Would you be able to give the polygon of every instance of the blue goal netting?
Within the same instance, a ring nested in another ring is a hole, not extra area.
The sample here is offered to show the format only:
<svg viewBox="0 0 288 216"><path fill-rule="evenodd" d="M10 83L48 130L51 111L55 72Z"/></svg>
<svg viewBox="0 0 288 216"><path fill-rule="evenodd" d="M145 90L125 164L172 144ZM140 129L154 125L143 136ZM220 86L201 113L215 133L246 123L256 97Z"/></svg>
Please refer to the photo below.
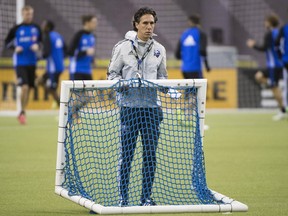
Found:
<svg viewBox="0 0 288 216"><path fill-rule="evenodd" d="M66 162L64 170L65 176L63 187L69 191L69 195L80 195L104 206L168 205L215 204L212 193L207 187L204 162L204 157L200 132L200 120L198 110L197 88L192 86L180 87L164 87L145 80L134 79L126 81L119 81L115 85L103 88L83 89L71 89L68 105L68 121L66 126L65 151Z"/></svg>

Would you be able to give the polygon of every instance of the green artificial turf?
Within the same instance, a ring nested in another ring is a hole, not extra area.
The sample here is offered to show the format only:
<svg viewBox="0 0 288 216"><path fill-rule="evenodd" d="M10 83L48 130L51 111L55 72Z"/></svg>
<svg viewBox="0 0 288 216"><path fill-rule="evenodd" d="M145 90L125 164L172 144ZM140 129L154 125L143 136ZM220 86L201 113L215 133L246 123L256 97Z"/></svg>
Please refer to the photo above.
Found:
<svg viewBox="0 0 288 216"><path fill-rule="evenodd" d="M288 215L288 121L275 122L271 121L271 113L217 113L209 114L209 110L205 122L211 127L205 134L204 145L207 179L208 184L211 189L236 199L248 205L250 210L246 213L233 213L233 215L257 215L261 216L282 215ZM20 215L24 216L39 215L57 215L61 216L68 215L88 215L88 210L54 194L54 187L56 156L57 134L57 123L53 115L33 115L28 117L28 125L20 126L14 117L0 117L0 215ZM195 215L218 215L223 213L197 214ZM189 213L180 215L194 215Z"/></svg>

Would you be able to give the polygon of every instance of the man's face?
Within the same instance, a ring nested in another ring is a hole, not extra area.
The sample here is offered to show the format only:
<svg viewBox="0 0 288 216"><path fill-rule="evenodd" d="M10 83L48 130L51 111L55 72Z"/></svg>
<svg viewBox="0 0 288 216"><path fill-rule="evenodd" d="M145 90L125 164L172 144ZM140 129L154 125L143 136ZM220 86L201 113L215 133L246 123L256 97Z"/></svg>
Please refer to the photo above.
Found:
<svg viewBox="0 0 288 216"><path fill-rule="evenodd" d="M91 21L87 23L88 25L89 30L92 32L95 30L96 30L98 23L97 19L95 16Z"/></svg>
<svg viewBox="0 0 288 216"><path fill-rule="evenodd" d="M149 39L152 35L154 30L155 24L154 18L153 15L149 14L144 14L140 19L139 23L136 22L135 25L138 30L137 34L138 38L145 41L149 40Z"/></svg>
<svg viewBox="0 0 288 216"><path fill-rule="evenodd" d="M33 19L33 15L34 13L33 9L26 9L28 10L23 10L22 12L23 22L26 23L31 23Z"/></svg>

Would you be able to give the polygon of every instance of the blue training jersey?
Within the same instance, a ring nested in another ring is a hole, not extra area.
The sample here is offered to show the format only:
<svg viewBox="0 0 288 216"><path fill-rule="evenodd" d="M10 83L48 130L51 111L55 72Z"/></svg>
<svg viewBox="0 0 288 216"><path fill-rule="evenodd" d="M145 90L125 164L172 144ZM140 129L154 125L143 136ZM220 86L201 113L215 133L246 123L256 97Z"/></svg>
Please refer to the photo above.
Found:
<svg viewBox="0 0 288 216"><path fill-rule="evenodd" d="M288 24L284 25L286 26L283 26L282 32L283 30L283 38L284 40L282 46L282 51L283 55L282 58L284 63L287 64L288 64Z"/></svg>
<svg viewBox="0 0 288 216"><path fill-rule="evenodd" d="M276 50L276 45L275 43L279 33L279 30L275 28L271 31L271 35L269 45L267 48L266 52L266 56L267 66L269 68L281 68L282 66L281 59L280 61L279 56Z"/></svg>
<svg viewBox="0 0 288 216"><path fill-rule="evenodd" d="M187 29L182 35L180 39L181 52L182 66L181 68L184 73L187 72L202 72L201 60L200 51L200 35L201 35L200 31L197 27L194 27Z"/></svg>
<svg viewBox="0 0 288 216"><path fill-rule="evenodd" d="M64 68L64 42L63 38L58 32L52 31L50 32L49 33L49 43L45 46L49 46L49 52L46 57L46 71L51 74L55 73L59 73L63 72Z"/></svg>
<svg viewBox="0 0 288 216"><path fill-rule="evenodd" d="M96 43L96 41L95 37L92 33L82 30L75 35L75 36L69 49L70 60L70 64L69 68L70 70L70 74L80 73L81 74L92 74L92 65L94 58L94 56L90 56L86 54L86 50L89 48L94 48Z"/></svg>
<svg viewBox="0 0 288 216"><path fill-rule="evenodd" d="M41 39L41 32L39 27L35 24L21 24L12 28L9 33L5 41L5 44L8 48L11 47L21 46L23 49L23 51L18 53L14 53L13 58L14 66L35 66L37 62L37 57L36 53L31 50L31 45L40 43Z"/></svg>

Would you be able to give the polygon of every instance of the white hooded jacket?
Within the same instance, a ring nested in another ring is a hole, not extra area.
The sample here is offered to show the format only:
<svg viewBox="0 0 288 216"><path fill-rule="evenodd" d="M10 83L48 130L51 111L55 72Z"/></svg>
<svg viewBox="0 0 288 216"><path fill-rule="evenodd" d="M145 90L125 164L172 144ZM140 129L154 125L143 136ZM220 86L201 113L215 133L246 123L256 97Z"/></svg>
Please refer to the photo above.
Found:
<svg viewBox="0 0 288 216"><path fill-rule="evenodd" d="M166 58L166 50L162 45L152 38L147 41L145 45L145 49L144 54L148 49L151 44L151 49L141 63L138 66L137 54L140 59L143 57L139 54L139 46L137 38L137 32L133 31L128 31L125 36L125 39L117 43L114 47L112 53L112 57L108 69L107 75L109 80L115 80L136 78L140 77L146 80L151 79L167 79Z"/></svg>
<svg viewBox="0 0 288 216"><path fill-rule="evenodd" d="M164 47L152 38L148 40L145 44L141 42L137 39L137 32L133 31L128 31L125 36L125 39L117 43L114 47L111 60L108 69L108 80L118 80L122 79L126 80L140 77L145 80L152 79L167 79L166 60L166 51ZM124 107L140 107L144 108L159 107L161 104L157 95L157 90L149 86L138 88L137 87L125 92L118 92L116 97L119 106ZM145 57L140 64L138 62L144 55Z"/></svg>

